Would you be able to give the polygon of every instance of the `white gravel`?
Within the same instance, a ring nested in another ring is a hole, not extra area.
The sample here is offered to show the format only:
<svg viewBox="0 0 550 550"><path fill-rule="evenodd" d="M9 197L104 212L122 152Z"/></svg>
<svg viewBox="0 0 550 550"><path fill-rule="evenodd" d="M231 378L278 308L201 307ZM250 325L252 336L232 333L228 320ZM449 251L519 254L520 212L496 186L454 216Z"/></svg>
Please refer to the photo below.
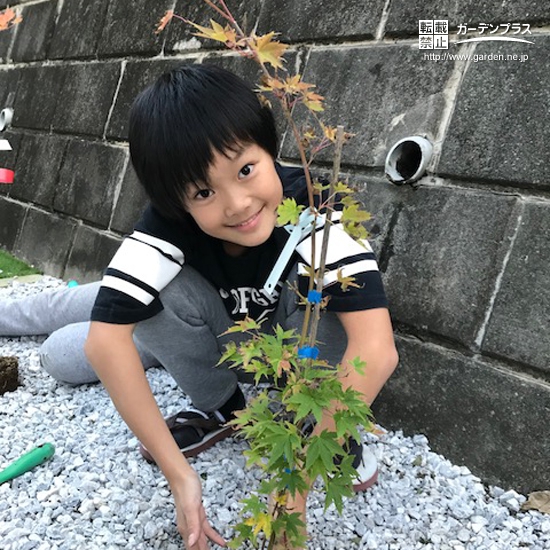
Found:
<svg viewBox="0 0 550 550"><path fill-rule="evenodd" d="M58 384L40 369L37 351L42 339L37 337L0 338L0 356L16 355L19 359L21 387L0 397L0 468L5 467L23 453L44 442L52 442L57 449L53 459L32 471L0 487L0 548L4 550L143 549L179 549L184 547L175 527L173 503L166 482L158 469L141 460L136 441L118 415L102 387L98 384L73 387ZM459 467L431 451L425 436L405 437L400 433L390 432L378 438L367 435L379 460L379 482L372 489L347 501L341 519L333 508L324 513L321 496L313 493L308 503L310 549L443 550L503 550L524 549L541 550L550 548L550 516L531 511L519 511L526 496L496 487L486 487L464 467ZM239 502L257 482L259 472L244 469L243 442L225 440L192 461L203 480L204 501L212 522L225 537L231 537L231 526L238 518ZM168 374L160 369L150 369L147 375L163 412L170 415L185 406L186 401ZM65 283L49 276L31 284L14 283L0 290L0 300L54 288Z"/></svg>

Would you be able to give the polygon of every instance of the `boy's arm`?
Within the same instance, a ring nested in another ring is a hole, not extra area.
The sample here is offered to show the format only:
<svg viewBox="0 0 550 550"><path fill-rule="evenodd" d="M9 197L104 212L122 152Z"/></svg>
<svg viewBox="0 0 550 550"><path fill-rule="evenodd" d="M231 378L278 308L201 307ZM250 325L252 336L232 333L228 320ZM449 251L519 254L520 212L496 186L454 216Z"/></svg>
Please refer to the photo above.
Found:
<svg viewBox="0 0 550 550"><path fill-rule="evenodd" d="M337 315L346 333L348 341L346 350L341 362L342 368L342 383L345 388L351 386L365 396L366 401L370 406L397 366L398 360L398 354L395 346L391 321L389 313L385 307L365 310L346 312L338 312ZM364 375L360 375L348 363L357 357L365 362Z"/></svg>
<svg viewBox="0 0 550 550"><path fill-rule="evenodd" d="M92 322L85 346L85 352L96 373L107 390L116 408L130 429L147 448L154 458L169 482L176 504L178 528L189 548L200 550L207 549L209 539L221 545L225 545L223 539L208 523L202 504L202 496L200 480L177 446L161 414L150 388L140 359L133 341L134 325L119 325L96 322Z"/></svg>

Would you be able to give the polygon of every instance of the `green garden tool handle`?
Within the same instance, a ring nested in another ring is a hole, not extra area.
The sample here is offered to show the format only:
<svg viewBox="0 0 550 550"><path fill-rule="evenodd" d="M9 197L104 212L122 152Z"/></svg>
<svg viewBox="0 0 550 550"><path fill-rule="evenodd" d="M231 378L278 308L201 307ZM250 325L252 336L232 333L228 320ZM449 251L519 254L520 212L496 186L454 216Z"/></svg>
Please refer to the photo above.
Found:
<svg viewBox="0 0 550 550"><path fill-rule="evenodd" d="M26 453L6 468L0 472L0 484L19 476L29 471L42 463L54 455L55 449L53 445L49 443L45 443L37 447Z"/></svg>

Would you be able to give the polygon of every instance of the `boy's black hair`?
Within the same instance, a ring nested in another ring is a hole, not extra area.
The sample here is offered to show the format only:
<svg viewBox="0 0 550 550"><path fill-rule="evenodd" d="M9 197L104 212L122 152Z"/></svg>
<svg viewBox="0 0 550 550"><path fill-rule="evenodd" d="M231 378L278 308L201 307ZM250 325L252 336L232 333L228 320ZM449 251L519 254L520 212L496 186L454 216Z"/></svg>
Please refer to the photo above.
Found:
<svg viewBox="0 0 550 550"><path fill-rule="evenodd" d="M254 143L261 147L275 159L277 155L277 134L273 115L270 109L260 103L259 99L251 87L233 73L213 65L190 64L181 66L164 74L153 84L140 93L134 102L130 111L129 140L131 159L138 177L154 207L164 216L174 219L186 219L187 215L184 209L185 189L191 183L207 184L207 173L215 151L225 154L239 143Z"/></svg>

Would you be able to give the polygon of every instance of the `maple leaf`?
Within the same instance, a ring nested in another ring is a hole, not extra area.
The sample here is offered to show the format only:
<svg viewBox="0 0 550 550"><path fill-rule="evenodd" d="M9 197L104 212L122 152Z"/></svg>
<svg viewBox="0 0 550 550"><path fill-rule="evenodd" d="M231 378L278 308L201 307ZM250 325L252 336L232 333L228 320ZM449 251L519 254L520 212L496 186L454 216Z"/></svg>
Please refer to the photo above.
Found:
<svg viewBox="0 0 550 550"><path fill-rule="evenodd" d="M300 214L304 208L303 204L299 206L294 198L289 198L284 200L277 210L278 215L277 222L278 226L283 226L287 224L297 224Z"/></svg>
<svg viewBox="0 0 550 550"><path fill-rule="evenodd" d="M303 95L302 99L302 103L311 111L323 111L324 109L323 104L322 106L322 101L324 97L312 91L306 91Z"/></svg>
<svg viewBox="0 0 550 550"><path fill-rule="evenodd" d="M545 513L550 514L550 491L538 491L528 494L528 500L521 506L522 510L536 510Z"/></svg>
<svg viewBox="0 0 550 550"><path fill-rule="evenodd" d="M277 365L276 372L277 376L281 378L283 371L285 372L289 371L292 367L291 363L287 360L280 360Z"/></svg>
<svg viewBox="0 0 550 550"><path fill-rule="evenodd" d="M269 538L271 534L272 530L272 519L270 515L264 512L257 514L253 517L245 519L244 524L251 527L255 536L257 536L260 531L264 532L267 538Z"/></svg>
<svg viewBox="0 0 550 550"><path fill-rule="evenodd" d="M336 140L336 134L337 130L336 127L327 126L323 124L321 124L325 137L331 141L331 142L335 142Z"/></svg>
<svg viewBox="0 0 550 550"><path fill-rule="evenodd" d="M188 23L200 31L193 35L200 37L214 40L225 44L229 43L234 44L236 43L236 32L228 25L224 28L218 23L211 19L210 22L212 28L205 27L187 20Z"/></svg>
<svg viewBox="0 0 550 550"><path fill-rule="evenodd" d="M172 19L174 15L174 10L168 10L160 20L155 31L155 34L159 34L165 29L168 24Z"/></svg>
<svg viewBox="0 0 550 550"><path fill-rule="evenodd" d="M244 320L236 321L234 325L225 331L223 334L224 335L237 332L246 332L255 330L259 330L261 328L260 323L254 320L247 316Z"/></svg>
<svg viewBox="0 0 550 550"><path fill-rule="evenodd" d="M263 75L261 79L261 85L259 88L260 91L268 91L272 92L278 90L282 90L284 87L284 82L277 78L269 76Z"/></svg>
<svg viewBox="0 0 550 550"><path fill-rule="evenodd" d="M17 17L14 10L9 8L0 13L0 30L6 30L22 21L22 17Z"/></svg>
<svg viewBox="0 0 550 550"><path fill-rule="evenodd" d="M368 212L362 211L357 203L353 204L350 204L343 209L341 221L345 224L345 222L358 223L370 220L371 216Z"/></svg>
<svg viewBox="0 0 550 550"><path fill-rule="evenodd" d="M270 101L266 96L262 94L258 94L258 98L263 107L267 107L270 109L272 109L272 105Z"/></svg>
<svg viewBox="0 0 550 550"><path fill-rule="evenodd" d="M306 83L301 80L301 74L297 74L286 78L283 84L285 91L290 94L294 95L306 92L306 91L315 86L312 84Z"/></svg>
<svg viewBox="0 0 550 550"><path fill-rule="evenodd" d="M351 287L356 288L361 288L361 286L354 282L356 279L352 276L344 276L341 268L338 268L337 273L337 281L341 286L342 291L345 292Z"/></svg>
<svg viewBox="0 0 550 550"><path fill-rule="evenodd" d="M334 192L338 194L347 194L354 193L354 190L352 189L346 184L344 182L338 181L334 187Z"/></svg>
<svg viewBox="0 0 550 550"><path fill-rule="evenodd" d="M288 46L272 39L277 34L274 32L267 33L269 34L258 36L254 36L250 44L251 49L256 53L258 59L262 64L267 63L278 69L283 68L282 57Z"/></svg>

